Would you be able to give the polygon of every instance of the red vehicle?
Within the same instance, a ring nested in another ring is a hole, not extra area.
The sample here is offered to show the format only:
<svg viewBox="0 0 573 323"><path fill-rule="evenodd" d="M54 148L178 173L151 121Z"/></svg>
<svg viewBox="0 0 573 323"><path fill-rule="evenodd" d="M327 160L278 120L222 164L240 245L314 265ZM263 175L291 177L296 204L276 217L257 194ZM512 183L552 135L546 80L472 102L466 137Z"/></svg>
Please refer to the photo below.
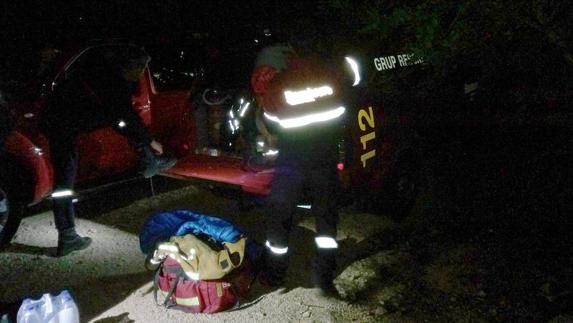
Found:
<svg viewBox="0 0 573 323"><path fill-rule="evenodd" d="M272 155L276 153L261 127L254 101L249 97L248 90L219 91L203 87L193 92L186 90L157 91L151 71L147 70L139 83L139 89L133 99L133 106L149 129L153 137L164 145L165 150L179 157L178 164L167 172L167 176L184 179L197 179L232 185L249 194L264 195L269 192L272 175ZM393 132L383 128L392 126L380 106L370 102L367 88L358 86L352 92L354 98L347 108L345 134L340 143L340 174L347 192L352 199L367 205L380 200L379 192L402 192L404 196L394 195L396 199L404 198L403 202L411 203L415 187L408 180L409 173L395 170L402 156L408 156L409 152L399 154L392 143ZM4 169L2 188L7 192L13 204L33 205L45 199L52 191L53 173L49 156L49 148L45 137L37 128L45 106L45 98L70 74L82 67L84 55L103 46L118 48L129 44L114 42L101 42L87 45L60 57L53 70L32 89L29 96L37 99L9 105L16 115L17 123L15 131L7 138L6 147L11 157L0 162L0 169ZM81 137L79 141L80 163L78 174L78 194L82 188L116 181L127 175L136 175L136 154L125 138L110 129L99 130Z"/></svg>
<svg viewBox="0 0 573 323"><path fill-rule="evenodd" d="M16 117L16 128L7 138L5 144L9 156L1 161L0 169L7 170L2 172L2 187L12 199L30 205L40 202L52 192L53 172L49 156L50 150L45 136L39 130L39 126L48 96L59 84L78 69L82 69L89 54L105 47L113 51L132 44L111 41L92 43L74 50L64 51L53 63L52 72L35 81L27 88L25 97L31 99L24 102L12 102L8 105ZM139 82L138 90L132 99L133 106L154 137L165 145L170 152L178 156L184 156L193 148L194 138L194 124L190 106L189 90L158 92L155 88L153 80L148 69ZM82 187L97 185L114 181L128 174L136 174L137 155L129 145L126 139L109 128L95 131L79 138L80 164L78 174L78 184Z"/></svg>

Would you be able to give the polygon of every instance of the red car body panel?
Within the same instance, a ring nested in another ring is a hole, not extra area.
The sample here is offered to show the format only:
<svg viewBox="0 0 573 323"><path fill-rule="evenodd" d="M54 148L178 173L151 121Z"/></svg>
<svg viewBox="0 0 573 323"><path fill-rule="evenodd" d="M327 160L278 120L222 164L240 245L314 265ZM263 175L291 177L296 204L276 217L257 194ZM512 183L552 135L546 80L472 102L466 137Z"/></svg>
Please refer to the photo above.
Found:
<svg viewBox="0 0 573 323"><path fill-rule="evenodd" d="M167 175L178 178L191 178L200 179L240 186L243 192L260 195L267 195L270 191L270 186L273 174L273 170L270 168L247 166L241 158L225 156L212 156L198 154L194 155L190 155L182 159L171 169L167 171Z"/></svg>
<svg viewBox="0 0 573 323"><path fill-rule="evenodd" d="M35 183L33 187L33 193L34 197L32 202L38 202L45 196L51 192L53 184L53 170L51 165L46 158L46 154L37 146L33 144L30 140L20 133L14 130L7 139L5 143L6 149L19 158L19 159L23 164L27 171L31 173Z"/></svg>
<svg viewBox="0 0 573 323"><path fill-rule="evenodd" d="M16 157L32 176L34 183L21 183L30 186L29 191L34 195L27 198L30 204L35 204L50 194L53 189L53 170L50 162L48 141L39 129L40 118L46 105L44 97L38 93L41 87L49 93L62 81L66 71L84 53L99 46L119 46L115 43L111 44L104 43L82 47L72 55L64 54L61 61L55 63L56 68L53 74L44 80L33 80L30 84L30 97L39 99L28 102L11 103L10 108L16 115L16 130L7 138L6 147L8 152ZM191 110L188 91L174 91L157 94L148 68L140 80L138 90L132 99L133 107L154 137L164 144L164 150L171 152L180 157L186 154L194 148L195 130ZM118 175L136 170L138 157L125 138L110 128L104 128L78 137L80 160L78 172L78 183L94 181L103 182L110 181Z"/></svg>
<svg viewBox="0 0 573 323"><path fill-rule="evenodd" d="M148 68L139 82L138 90L134 95L132 99L132 104L134 109L138 114L143 122L146 126L150 126L152 123L151 98L155 93L154 92L152 85L153 84L149 70Z"/></svg>
<svg viewBox="0 0 573 323"><path fill-rule="evenodd" d="M104 128L85 135L80 136L78 145L79 147L80 163L78 171L78 177L79 181L95 180L101 177L110 177L120 174L129 170L136 166L137 158L136 152L130 146L126 138L120 135L110 128Z"/></svg>
<svg viewBox="0 0 573 323"><path fill-rule="evenodd" d="M176 156L184 156L195 150L196 136L195 121L189 101L189 91L171 91L167 92L161 92L151 97L151 106L154 108L151 110L152 122L149 129L154 138L168 147L174 152Z"/></svg>

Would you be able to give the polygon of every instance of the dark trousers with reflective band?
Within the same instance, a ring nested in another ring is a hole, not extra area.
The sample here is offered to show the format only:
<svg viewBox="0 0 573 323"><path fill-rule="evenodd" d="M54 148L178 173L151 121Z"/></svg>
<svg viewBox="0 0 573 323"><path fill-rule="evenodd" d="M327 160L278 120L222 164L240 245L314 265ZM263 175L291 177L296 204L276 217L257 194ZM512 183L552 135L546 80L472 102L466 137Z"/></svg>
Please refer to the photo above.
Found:
<svg viewBox="0 0 573 323"><path fill-rule="evenodd" d="M77 143L77 138L72 136L56 138L50 137L50 149L51 159L54 171L54 192L65 190L73 190L78 167L79 157ZM75 227L75 214L72 195L63 197L57 197L53 198L53 209L55 224L58 231L61 231Z"/></svg>
<svg viewBox="0 0 573 323"><path fill-rule="evenodd" d="M151 141L147 130L139 120L137 115L130 111L130 113L124 113L117 119L106 120L102 118L88 121L84 120L76 122L84 127L78 134L78 130L54 129L47 134L50 144L50 149L51 159L54 171L54 192L61 190L73 190L77 175L79 159L78 146L78 137L82 134L106 127L112 127L129 140L130 145L137 149L148 146ZM73 197L59 197L53 199L53 209L56 227L59 232L74 227L75 212L73 204ZM119 129L117 123L119 119L126 120L130 124L124 129Z"/></svg>
<svg viewBox="0 0 573 323"><path fill-rule="evenodd" d="M296 206L300 200L303 190L307 188L310 194L312 206L311 213L315 216L317 236L327 236L335 238L338 220L338 216L336 200L338 185L338 176L335 163L330 168L323 165L304 164L281 159L279 154L272 184L271 192L269 197L266 217L267 239L274 247L287 247Z"/></svg>

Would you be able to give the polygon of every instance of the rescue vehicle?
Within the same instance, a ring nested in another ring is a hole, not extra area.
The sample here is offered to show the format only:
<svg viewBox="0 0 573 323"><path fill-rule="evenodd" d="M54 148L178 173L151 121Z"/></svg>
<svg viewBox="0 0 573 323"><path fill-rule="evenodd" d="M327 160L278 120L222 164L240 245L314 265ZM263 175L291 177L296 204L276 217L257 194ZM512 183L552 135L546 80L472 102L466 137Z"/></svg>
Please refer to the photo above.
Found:
<svg viewBox="0 0 573 323"><path fill-rule="evenodd" d="M132 101L133 106L154 137L163 144L166 151L179 159L177 165L162 175L187 180L197 180L217 185L231 186L243 192L243 196L263 196L269 193L273 173L272 164L273 156L277 154L261 126L259 111L247 88L224 89L212 87L197 87L189 89L158 91L152 72L148 68L139 82L139 88ZM392 129L408 121L399 117L386 115L382 104L361 79L364 68L376 69L394 65L419 63L404 55L393 60L374 56L368 64L348 56L339 68L346 68L355 81L349 92L343 134L339 142L340 157L339 170L347 200L363 207L378 208L381 204L398 206L400 210L406 210L412 205L417 191L415 152L407 147L397 147ZM48 198L53 190L53 170L50 162L47 138L39 131L39 123L46 105L46 99L57 86L83 64L85 55L105 47L111 49L134 45L116 41L93 42L61 55L54 64L53 72L35 81L29 89L26 102L12 102L9 106L16 116L16 128L6 140L7 155L0 160L0 173L2 189L7 193L14 212L20 206L32 206ZM80 160L77 195L81 196L83 187L91 189L137 175L137 156L125 138L110 129L97 130L80 138L79 143Z"/></svg>

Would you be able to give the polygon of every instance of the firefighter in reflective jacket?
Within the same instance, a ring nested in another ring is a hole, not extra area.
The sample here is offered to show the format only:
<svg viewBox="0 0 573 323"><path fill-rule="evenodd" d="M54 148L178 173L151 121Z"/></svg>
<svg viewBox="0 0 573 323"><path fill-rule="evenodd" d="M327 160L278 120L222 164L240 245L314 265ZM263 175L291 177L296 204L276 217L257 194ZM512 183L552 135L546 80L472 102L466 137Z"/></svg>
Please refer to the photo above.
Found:
<svg viewBox="0 0 573 323"><path fill-rule="evenodd" d="M321 59L314 57L298 57L289 45L276 45L262 50L257 59L251 79L251 83L258 105L264 110L264 117L270 126L276 129L279 153L275 162L273 181L266 208L266 246L259 278L264 285L278 286L283 284L288 265L289 253L289 235L296 206L304 189L308 189L312 203L311 210L316 222L316 232L315 241L317 249L316 256L313 261L313 283L328 295L336 291L332 283L336 267L335 257L338 246L336 236L338 217L336 201L338 182L337 164L338 152L337 148L338 134L345 108L340 99L341 88L338 75Z"/></svg>

